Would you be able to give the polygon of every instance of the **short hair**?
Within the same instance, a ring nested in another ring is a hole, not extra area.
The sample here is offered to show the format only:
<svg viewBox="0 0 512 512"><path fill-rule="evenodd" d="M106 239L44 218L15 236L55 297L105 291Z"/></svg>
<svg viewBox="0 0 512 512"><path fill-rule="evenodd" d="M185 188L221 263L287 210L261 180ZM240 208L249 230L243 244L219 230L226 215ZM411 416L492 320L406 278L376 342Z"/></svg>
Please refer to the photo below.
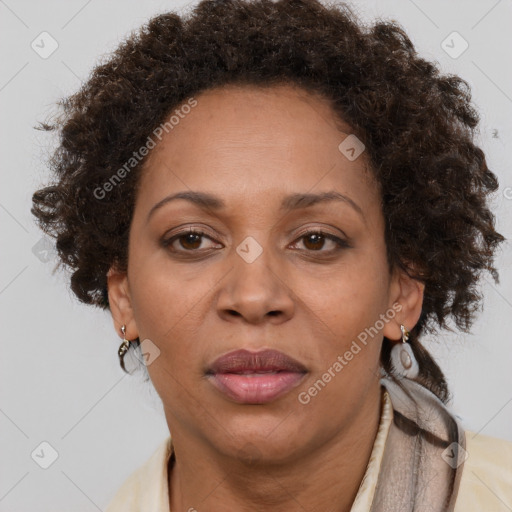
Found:
<svg viewBox="0 0 512 512"><path fill-rule="evenodd" d="M102 199L94 192L112 178L183 101L203 91L232 83L265 87L281 84L293 84L324 97L364 144L367 158L380 186L388 262L426 284L421 318L411 333L415 341L422 332L447 328L450 317L461 330L468 331L482 298L477 286L481 272L487 271L498 281L494 260L495 247L504 239L495 229L493 215L487 205L488 195L498 188L497 178L487 165L483 151L474 143L474 132L480 118L471 103L469 85L458 76L442 74L436 65L418 56L409 37L397 23L381 20L366 25L344 4L327 5L314 0L202 0L187 14L166 13L153 17L138 31L130 35L103 63L97 65L78 92L60 101L61 113L51 124L42 122L42 128L60 132L60 144L49 162L55 181L34 193L32 211L43 231L54 237L61 263L71 271L71 289L82 302L108 309L107 270L115 263L119 269L126 270L128 237L140 172L145 159L136 162ZM446 382L425 351L423 376L440 398L447 399ZM416 343L420 359L424 349Z"/></svg>

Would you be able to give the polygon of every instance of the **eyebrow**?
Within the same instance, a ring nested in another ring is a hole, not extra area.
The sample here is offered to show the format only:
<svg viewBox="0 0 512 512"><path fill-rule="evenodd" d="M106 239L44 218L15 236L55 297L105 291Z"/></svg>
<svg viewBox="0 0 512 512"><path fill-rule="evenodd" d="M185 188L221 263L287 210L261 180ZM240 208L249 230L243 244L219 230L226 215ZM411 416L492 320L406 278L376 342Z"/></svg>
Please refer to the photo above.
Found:
<svg viewBox="0 0 512 512"><path fill-rule="evenodd" d="M336 191L329 191L316 194L310 193L296 193L288 196L283 199L280 207L280 211L287 212L299 209L311 207L317 204L336 201L345 203L349 205L364 218L363 210L350 198ZM176 200L186 200L205 210L209 210L218 211L226 207L225 202L220 198L211 194L197 191L183 191L166 197L154 205L148 213L147 222L155 212L166 204Z"/></svg>

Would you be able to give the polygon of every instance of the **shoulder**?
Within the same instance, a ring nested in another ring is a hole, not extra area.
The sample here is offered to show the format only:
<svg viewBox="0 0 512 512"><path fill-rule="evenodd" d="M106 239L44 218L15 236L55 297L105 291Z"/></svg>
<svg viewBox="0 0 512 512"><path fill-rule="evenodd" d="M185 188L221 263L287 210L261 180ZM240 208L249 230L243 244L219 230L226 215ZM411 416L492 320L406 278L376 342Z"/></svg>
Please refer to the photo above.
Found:
<svg viewBox="0 0 512 512"><path fill-rule="evenodd" d="M497 512L501 511L508 512L512 509L512 442L466 431L466 460L463 467L458 494L455 507L455 512L481 511L483 510Z"/></svg>
<svg viewBox="0 0 512 512"><path fill-rule="evenodd" d="M111 501L109 502L105 512L136 512L148 511L157 512L169 510L168 484L167 474L167 464L171 451L171 439L170 436L160 443L158 447L144 464L131 473L118 490Z"/></svg>

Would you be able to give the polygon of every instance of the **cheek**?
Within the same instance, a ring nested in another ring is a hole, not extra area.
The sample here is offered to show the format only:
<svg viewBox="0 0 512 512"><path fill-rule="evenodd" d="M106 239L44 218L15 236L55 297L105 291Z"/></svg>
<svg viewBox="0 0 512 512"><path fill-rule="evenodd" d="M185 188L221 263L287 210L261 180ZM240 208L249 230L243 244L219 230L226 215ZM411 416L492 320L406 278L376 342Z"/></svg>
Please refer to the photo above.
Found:
<svg viewBox="0 0 512 512"><path fill-rule="evenodd" d="M381 314L385 312L388 301L389 274L386 262L376 256L354 253L346 258L343 263L326 271L315 273L300 272L293 281L293 290L309 312L319 317L325 325L340 342L345 343L348 339L358 335L360 331L374 324Z"/></svg>
<svg viewBox="0 0 512 512"><path fill-rule="evenodd" d="M386 261L359 255L328 279L319 280L315 283L311 282L311 277L304 281L304 296L307 297L306 306L315 314L310 316L310 321L315 322L319 329L314 338L314 345L308 350L313 373L307 383L300 391L305 393L305 398L315 402L308 411L336 408L341 416L364 401L364 396L379 374L380 356L382 341L382 315L386 313L389 281ZM344 407L339 407L340 397L343 397ZM317 290L312 295L311 290Z"/></svg>
<svg viewBox="0 0 512 512"><path fill-rule="evenodd" d="M388 271L386 261L380 262L376 259L355 258L353 263L349 264L327 280L318 280L314 284L310 278L303 280L306 311L310 310L310 321L315 323L320 329L308 351L311 356L310 362L314 370L310 378L300 390L299 404L309 404L303 411L305 415L325 414L325 410L329 410L331 415L342 421L349 412L356 410L364 400L369 388L379 379L379 371L383 321L386 316L388 283Z"/></svg>
<svg viewBox="0 0 512 512"><path fill-rule="evenodd" d="M204 353L211 341L212 331L205 328L205 320L214 308L212 297L227 272L223 265L177 264L160 251L144 251L135 249L131 257L128 272L130 279L130 290L134 315L141 340L148 338L156 344L160 351L159 357L147 368L155 387L160 392L160 388L171 397L179 397L183 395L182 386L189 388L203 377Z"/></svg>
<svg viewBox="0 0 512 512"><path fill-rule="evenodd" d="M130 247L130 255L128 271L132 304L137 325L140 335L158 340L173 339L175 332L185 328L188 324L197 325L198 313L213 284L212 276L202 274L197 265L173 263L164 250L146 245L133 243ZM200 273L202 278L197 278Z"/></svg>
<svg viewBox="0 0 512 512"><path fill-rule="evenodd" d="M149 339L159 348L159 355L147 368L153 385L165 404L171 405L176 415L180 415L184 410L193 409L194 403L188 403L189 393L183 391L194 389L202 375L198 362L201 361L201 327L204 314L203 309L210 286L202 285L200 280L189 283L183 279L183 272L166 272L159 266L148 264L135 268L136 259L134 258L133 278L130 286L135 319L139 333L140 340Z"/></svg>
<svg viewBox="0 0 512 512"><path fill-rule="evenodd" d="M310 317L310 325L316 318L319 328L325 327L325 335L320 337L332 343L334 338L343 344L367 327L373 325L386 306L388 279L386 262L373 251L355 251L346 255L341 263L333 265L290 264L281 277L289 291L295 304L295 323L303 324L306 317ZM155 255L136 249L131 256L129 270L132 303L140 336L157 340L179 342L186 345L198 337L200 328L209 312L215 305L211 300L212 294L219 293L219 287L228 284L229 277L226 273L227 266L220 263L190 264L177 265L161 254Z"/></svg>

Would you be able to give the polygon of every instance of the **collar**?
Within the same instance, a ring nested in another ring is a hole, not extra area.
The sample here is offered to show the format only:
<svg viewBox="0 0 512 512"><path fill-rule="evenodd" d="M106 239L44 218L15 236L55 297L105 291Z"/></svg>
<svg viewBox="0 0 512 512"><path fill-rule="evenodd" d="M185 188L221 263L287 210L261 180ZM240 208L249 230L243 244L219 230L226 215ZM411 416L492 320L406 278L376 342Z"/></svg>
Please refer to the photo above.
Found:
<svg viewBox="0 0 512 512"><path fill-rule="evenodd" d="M382 404L380 422L365 474L361 482L357 495L351 508L350 512L368 512L371 508L379 475L386 442L391 424L393 420L393 409L390 397L387 391L383 387L382 396Z"/></svg>

